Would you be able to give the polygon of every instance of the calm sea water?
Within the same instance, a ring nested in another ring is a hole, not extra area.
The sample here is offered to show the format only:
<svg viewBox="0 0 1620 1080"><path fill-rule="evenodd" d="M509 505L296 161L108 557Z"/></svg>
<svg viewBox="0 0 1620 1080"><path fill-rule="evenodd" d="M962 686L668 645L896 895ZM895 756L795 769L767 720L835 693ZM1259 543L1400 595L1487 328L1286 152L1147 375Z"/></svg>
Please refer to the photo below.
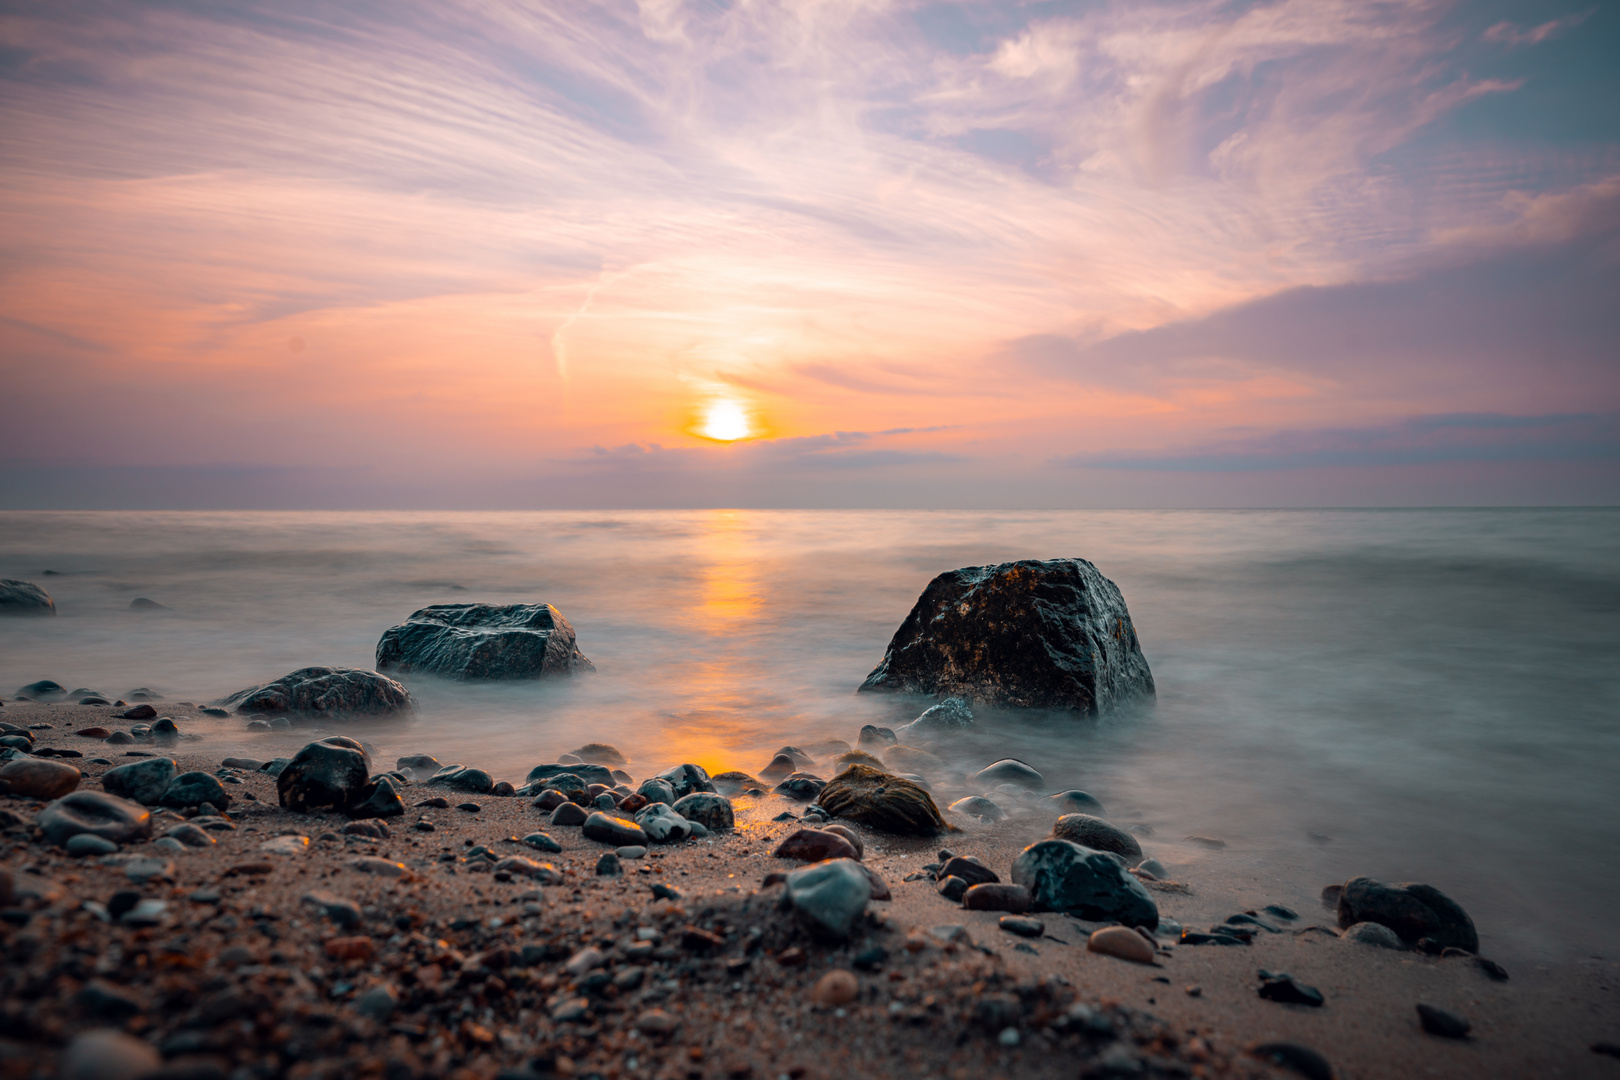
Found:
<svg viewBox="0 0 1620 1080"><path fill-rule="evenodd" d="M640 776L684 760L757 772L779 744L854 737L862 723L904 723L921 704L853 693L929 578L948 568L1022 558L1087 557L1122 587L1160 689L1155 709L1100 721L981 714L982 729L949 756L967 772L1006 754L1038 763L1054 787L1084 787L1179 875L1297 882L1299 896L1357 873L1437 884L1474 913L1488 947L1503 955L1563 960L1620 950L1610 913L1620 877L1620 513L1608 511L1438 511L1120 512L141 513L0 513L0 575L43 583L59 603L57 619L0 620L0 695L39 677L120 694L145 684L175 699L206 701L305 664L371 666L378 635L420 606L446 601L552 602L568 616L599 673L560 684L462 685L415 679L420 714L372 737L386 754L423 751L512 778L588 740L617 743ZM1218 853L1181 841L1191 833L1226 839ZM130 611L137 595L168 605L169 613Z"/></svg>

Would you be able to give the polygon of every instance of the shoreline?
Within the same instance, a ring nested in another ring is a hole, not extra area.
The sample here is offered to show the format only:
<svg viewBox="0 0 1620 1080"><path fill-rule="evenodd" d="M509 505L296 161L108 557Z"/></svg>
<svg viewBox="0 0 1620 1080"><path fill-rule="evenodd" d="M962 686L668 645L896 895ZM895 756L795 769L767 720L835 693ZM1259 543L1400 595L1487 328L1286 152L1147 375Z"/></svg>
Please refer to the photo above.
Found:
<svg viewBox="0 0 1620 1080"><path fill-rule="evenodd" d="M950 1077L1115 1075L1284 1076L1245 1052L1252 1044L1287 1040L1317 1049L1341 1076L1620 1076L1620 1061L1592 1052L1591 1043L1620 1041L1620 966L1610 961L1511 971L1507 983L1492 982L1472 961L1385 950L1338 939L1330 912L1298 906L1297 933L1263 934L1245 948L1175 945L1150 968L1085 951L1086 922L1043 913L1047 936L1029 942L998 929L996 913L963 910L913 874L943 847L979 858L1003 875L1025 840L990 827L930 840L887 836L859 826L867 863L893 892L846 946L817 943L777 909L781 886L762 886L766 875L802 865L770 856L777 840L798 827L803 803L776 795L733 797L737 828L625 859L623 877L597 877L594 862L606 848L571 828L552 828L526 798L474 797L478 812L413 806L443 789L407 788L405 817L390 819L386 840L341 836L344 816L283 812L268 774L243 773L216 845L167 853L143 842L113 856L74 858L45 844L28 824L44 803L3 795L0 806L25 820L0 832L4 864L27 894L0 928L6 963L0 1077L51 1076L67 1039L114 1019L171 1058L227 1077L356 1075L493 1077L537 1060L558 1075L618 1077L815 1077L867 1073ZM228 750L175 702L159 706L202 738L119 747L68 734L111 709L8 702L0 719L13 724L49 723L36 744L79 751L83 790L131 750L174 757L182 770L217 771ZM1191 881L1189 893L1154 891L1162 914L1189 926L1287 898ZM562 884L540 886L469 870L464 854L476 845L553 864ZM1259 999L1257 970L1287 970L1328 998L1319 1010ZM155 925L135 928L83 907L129 889L167 905ZM1447 1041L1421 1032L1414 1007L1420 1000L1468 1017L1471 1038ZM359 923L340 928L301 898L312 890L336 893L360 907ZM816 1005L812 988L831 969L853 972L857 997L843 1006ZM133 886L124 864L130 854L173 862L171 877ZM611 980L584 991L593 969L570 974L568 958L598 947ZM384 983L398 999L386 1021L365 1017L356 1005ZM307 850L279 856L259 849L280 833L310 837ZM387 879L352 868L364 856L404 865L405 875ZM539 828L564 847L548 856L514 840ZM85 990L106 983L137 994L120 1006ZM554 1019L559 1007L582 996L589 1004L580 1020ZM856 955L876 944L888 952L877 965L855 966ZM945 941L940 926L962 926L971 943ZM654 898L652 882L673 884L679 900ZM321 736L297 730L280 733L298 746ZM656 939L651 950L635 948L638 927ZM1074 1021L1076 1003L1102 1020Z"/></svg>

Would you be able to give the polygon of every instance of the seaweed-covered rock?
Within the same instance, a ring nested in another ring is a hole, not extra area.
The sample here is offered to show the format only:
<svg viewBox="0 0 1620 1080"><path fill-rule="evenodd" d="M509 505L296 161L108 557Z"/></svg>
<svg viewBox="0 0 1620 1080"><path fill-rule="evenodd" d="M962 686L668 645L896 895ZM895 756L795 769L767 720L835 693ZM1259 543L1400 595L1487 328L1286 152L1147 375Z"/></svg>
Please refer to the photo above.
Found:
<svg viewBox="0 0 1620 1080"><path fill-rule="evenodd" d="M883 660L859 689L953 696L988 705L1060 709L1094 716L1130 699L1154 696L1154 683L1120 590L1085 559L1059 559L963 568L941 574L929 584L892 639Z"/></svg>
<svg viewBox="0 0 1620 1080"><path fill-rule="evenodd" d="M1346 883L1339 894L1337 913L1340 928L1348 928L1362 922L1373 922L1388 927L1407 945L1415 945L1421 938L1429 938L1441 948L1459 948L1471 953L1478 952L1478 936L1472 920L1458 904L1432 886L1415 883L1387 884L1369 877L1357 877Z"/></svg>
<svg viewBox="0 0 1620 1080"><path fill-rule="evenodd" d="M694 792L714 792L714 787L706 771L700 766L688 763L674 767L657 774L657 778L666 780L671 786L676 798L680 799Z"/></svg>
<svg viewBox="0 0 1620 1080"><path fill-rule="evenodd" d="M847 818L881 831L903 835L933 836L949 830L931 796L919 784L864 765L854 764L827 783L815 801L835 818Z"/></svg>
<svg viewBox="0 0 1620 1080"><path fill-rule="evenodd" d="M43 588L30 582L11 579L0 579L0 616L15 615L56 615L56 607L52 598Z"/></svg>
<svg viewBox="0 0 1620 1080"><path fill-rule="evenodd" d="M1114 853L1124 857L1131 866L1138 864L1144 857L1140 845L1132 835L1102 819L1088 814L1064 814L1055 821L1052 834L1057 838L1067 840L1091 849Z"/></svg>
<svg viewBox="0 0 1620 1080"><path fill-rule="evenodd" d="M673 805L673 810L689 821L695 821L713 831L734 829L734 812L730 800L713 792L694 792L677 800Z"/></svg>
<svg viewBox="0 0 1620 1080"><path fill-rule="evenodd" d="M476 681L531 679L594 671L594 666L577 648L574 629L556 608L548 604L506 605L474 604L433 605L414 612L406 622L384 631L376 649L377 669L430 674L450 679Z"/></svg>
<svg viewBox="0 0 1620 1080"><path fill-rule="evenodd" d="M172 758L156 757L134 761L111 769L101 776L102 789L113 795L146 805L156 805L161 799L178 772L177 764Z"/></svg>
<svg viewBox="0 0 1620 1080"><path fill-rule="evenodd" d="M102 792L84 790L70 793L48 804L39 814L37 822L49 842L62 845L74 836L89 833L119 844L123 844L146 839L151 833L151 815L142 805Z"/></svg>
<svg viewBox="0 0 1620 1080"><path fill-rule="evenodd" d="M345 810L350 805L365 798L370 772L370 758L356 741L341 737L329 737L306 745L276 776L279 803L284 808L298 812L326 809Z"/></svg>
<svg viewBox="0 0 1620 1080"><path fill-rule="evenodd" d="M1089 920L1115 920L1129 926L1157 927L1159 919L1157 907L1145 888L1108 854L1085 848L1068 840L1050 839L1031 844L1015 858L1012 869L1013 880L1030 891L1034 910L1069 911Z"/></svg>
<svg viewBox="0 0 1620 1080"><path fill-rule="evenodd" d="M401 684L376 672L361 669L330 667L308 667L290 673L274 681L237 692L218 703L241 713L315 715L336 718L347 716L384 716L409 712L415 708L415 700Z"/></svg>

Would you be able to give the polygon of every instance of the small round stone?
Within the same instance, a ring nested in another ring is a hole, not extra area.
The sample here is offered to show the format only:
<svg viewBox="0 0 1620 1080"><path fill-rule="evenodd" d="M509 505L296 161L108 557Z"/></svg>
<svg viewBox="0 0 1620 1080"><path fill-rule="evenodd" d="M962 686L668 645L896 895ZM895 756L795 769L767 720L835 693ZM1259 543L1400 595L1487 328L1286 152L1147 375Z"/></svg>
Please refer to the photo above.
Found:
<svg viewBox="0 0 1620 1080"><path fill-rule="evenodd" d="M1154 948L1142 935L1131 929L1119 925L1096 930L1089 938L1087 947L1089 951L1141 964L1154 964Z"/></svg>
<svg viewBox="0 0 1620 1080"><path fill-rule="evenodd" d="M118 849L118 845L112 841L100 836L87 832L71 836L64 847L68 854L77 857L115 853Z"/></svg>
<svg viewBox="0 0 1620 1080"><path fill-rule="evenodd" d="M827 972L817 981L811 992L812 1000L825 1007L833 1007L845 1005L855 1000L859 990L858 978L851 972L843 969L835 969Z"/></svg>

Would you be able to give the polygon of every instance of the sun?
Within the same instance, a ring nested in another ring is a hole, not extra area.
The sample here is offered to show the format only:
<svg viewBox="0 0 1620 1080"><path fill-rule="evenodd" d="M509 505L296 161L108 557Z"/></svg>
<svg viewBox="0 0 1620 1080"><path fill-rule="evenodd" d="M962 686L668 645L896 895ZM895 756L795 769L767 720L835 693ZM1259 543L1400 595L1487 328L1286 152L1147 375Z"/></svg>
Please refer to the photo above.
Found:
<svg viewBox="0 0 1620 1080"><path fill-rule="evenodd" d="M728 399L718 399L709 405L699 432L703 437L717 441L730 442L747 438L752 432L752 426L747 413L741 403Z"/></svg>

